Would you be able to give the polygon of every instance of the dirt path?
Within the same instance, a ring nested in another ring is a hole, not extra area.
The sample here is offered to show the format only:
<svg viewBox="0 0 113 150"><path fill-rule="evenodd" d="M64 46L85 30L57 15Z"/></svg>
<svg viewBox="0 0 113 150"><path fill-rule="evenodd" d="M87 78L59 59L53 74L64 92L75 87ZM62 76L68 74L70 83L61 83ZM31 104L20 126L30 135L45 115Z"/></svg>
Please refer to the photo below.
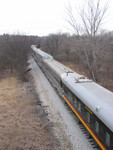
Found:
<svg viewBox="0 0 113 150"><path fill-rule="evenodd" d="M34 100L34 96L30 83L21 83L15 76L11 76L4 79L0 79L0 150L52 150L51 141L45 129L46 125L45 123L41 121L36 112L36 101Z"/></svg>

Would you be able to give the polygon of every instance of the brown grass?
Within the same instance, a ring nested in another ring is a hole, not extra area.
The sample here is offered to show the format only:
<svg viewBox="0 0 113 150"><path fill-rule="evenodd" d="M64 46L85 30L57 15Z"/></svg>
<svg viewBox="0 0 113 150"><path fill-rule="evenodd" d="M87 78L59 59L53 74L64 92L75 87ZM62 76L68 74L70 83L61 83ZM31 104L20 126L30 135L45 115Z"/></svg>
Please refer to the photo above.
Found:
<svg viewBox="0 0 113 150"><path fill-rule="evenodd" d="M80 66L75 64L75 63L63 61L61 63L73 70L79 74L86 76L87 76L86 73L80 70Z"/></svg>
<svg viewBox="0 0 113 150"><path fill-rule="evenodd" d="M0 83L0 150L51 150L51 141L46 132L44 129L45 125L34 111L36 106L33 95L29 93L29 87L30 87L29 83L20 83L16 77L7 77L6 79L2 79Z"/></svg>

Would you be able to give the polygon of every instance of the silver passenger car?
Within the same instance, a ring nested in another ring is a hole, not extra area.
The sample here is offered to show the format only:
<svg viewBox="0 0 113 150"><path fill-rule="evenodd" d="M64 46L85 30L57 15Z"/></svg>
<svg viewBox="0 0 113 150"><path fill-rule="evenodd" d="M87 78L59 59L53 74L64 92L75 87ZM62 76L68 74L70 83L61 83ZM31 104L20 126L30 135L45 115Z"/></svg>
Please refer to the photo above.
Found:
<svg viewBox="0 0 113 150"><path fill-rule="evenodd" d="M88 79L82 75L79 74L55 60L54 60L52 56L42 51L35 46L31 46L34 52L33 56L40 67L48 79L58 92L65 100L69 106L74 112L86 128L90 134L95 140L101 148L101 149L105 150L107 149L112 150L113 148L113 97L113 93L101 86L91 80Z"/></svg>

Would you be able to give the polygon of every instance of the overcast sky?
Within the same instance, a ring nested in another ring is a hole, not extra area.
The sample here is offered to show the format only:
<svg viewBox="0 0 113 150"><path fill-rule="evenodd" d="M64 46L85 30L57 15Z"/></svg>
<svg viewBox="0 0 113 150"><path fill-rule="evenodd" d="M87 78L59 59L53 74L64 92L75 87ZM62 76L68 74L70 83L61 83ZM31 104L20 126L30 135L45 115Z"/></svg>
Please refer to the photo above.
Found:
<svg viewBox="0 0 113 150"><path fill-rule="evenodd" d="M70 4L76 4L76 6L80 6L84 0L0 0L0 34L8 33L12 34L18 32L31 35L35 35L42 36L47 35L51 33L64 32L71 32L66 28L69 28L69 26L65 20L66 18L66 8L70 1ZM111 0L111 2L108 14L107 13L107 18L104 24L104 28L108 29L109 30L113 30L113 11L112 13L113 7L113 0ZM101 0L103 1L105 0Z"/></svg>

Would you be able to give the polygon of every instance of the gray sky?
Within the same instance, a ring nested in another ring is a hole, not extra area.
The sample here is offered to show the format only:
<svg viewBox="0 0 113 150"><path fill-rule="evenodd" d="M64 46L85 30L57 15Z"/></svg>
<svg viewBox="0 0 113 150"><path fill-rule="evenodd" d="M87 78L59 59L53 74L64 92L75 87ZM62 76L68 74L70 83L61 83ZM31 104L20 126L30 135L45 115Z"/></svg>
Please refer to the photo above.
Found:
<svg viewBox="0 0 113 150"><path fill-rule="evenodd" d="M69 26L65 20L66 18L66 6L68 6L69 2L74 6L74 2L76 6L80 6L84 0L0 0L0 34L7 33L16 33L18 32L26 34L35 35L41 36L51 34L49 33L66 32L71 32L66 28L69 28ZM104 25L104 28L108 30L113 30L113 0L111 0L111 2L107 16L107 20L106 18ZM105 0L101 0L103 1Z"/></svg>

